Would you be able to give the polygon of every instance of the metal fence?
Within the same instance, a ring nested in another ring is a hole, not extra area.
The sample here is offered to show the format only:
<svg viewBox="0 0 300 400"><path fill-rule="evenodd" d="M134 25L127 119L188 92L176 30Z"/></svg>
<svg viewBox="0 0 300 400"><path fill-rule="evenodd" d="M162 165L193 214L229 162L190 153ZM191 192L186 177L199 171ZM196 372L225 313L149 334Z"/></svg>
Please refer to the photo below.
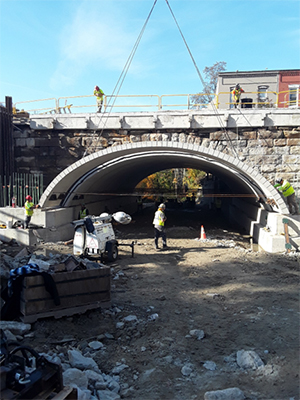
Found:
<svg viewBox="0 0 300 400"><path fill-rule="evenodd" d="M202 93L194 94L150 95L105 95L103 98L103 111L107 112L118 111L124 112L128 111L169 110L196 109L196 110L214 107L218 108L223 107L230 108L235 107L230 92L221 92L217 94ZM97 111L96 98L92 95L86 95L84 96L73 96L43 99L19 102L15 103L13 108L14 114L20 109L32 114L53 114L95 112ZM300 91L297 89L281 92L246 92L241 96L241 100L248 98L251 100L251 108L299 108L300 104Z"/></svg>
<svg viewBox="0 0 300 400"><path fill-rule="evenodd" d="M23 207L25 202L25 196L30 195L33 199L34 204L37 204L43 192L43 174L35 174L15 173L11 176L0 176L0 185L1 189L0 194L0 207L12 206L13 207Z"/></svg>

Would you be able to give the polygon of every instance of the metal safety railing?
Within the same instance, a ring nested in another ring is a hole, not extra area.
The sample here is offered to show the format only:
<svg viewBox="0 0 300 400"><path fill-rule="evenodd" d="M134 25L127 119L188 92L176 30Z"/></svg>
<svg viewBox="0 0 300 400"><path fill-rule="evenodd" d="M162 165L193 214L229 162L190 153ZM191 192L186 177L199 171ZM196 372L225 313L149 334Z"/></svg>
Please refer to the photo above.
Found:
<svg viewBox="0 0 300 400"><path fill-rule="evenodd" d="M216 94L212 93L157 95L104 95L103 100L103 112L122 111L136 111L153 109L155 110L194 109L198 110L203 109L210 109L214 107L218 109L234 108L234 103L230 92L220 92ZM97 111L96 99L94 95L85 95L83 96L68 96L57 98L52 98L18 102L14 103L13 110L15 114L19 111L25 111L24 106L26 107L26 112L32 114L53 114L72 113L76 112L80 113L88 111L92 113ZM296 108L300 108L300 96L299 89L279 92L269 91L260 92L258 91L244 92L241 96L240 104L245 103L245 108L282 108L287 107Z"/></svg>
<svg viewBox="0 0 300 400"><path fill-rule="evenodd" d="M40 198L43 192L43 174L38 174L15 173L10 176L0 176L0 207L12 206L13 207L20 207L24 206L26 196L29 195L33 198L33 202L36 204Z"/></svg>

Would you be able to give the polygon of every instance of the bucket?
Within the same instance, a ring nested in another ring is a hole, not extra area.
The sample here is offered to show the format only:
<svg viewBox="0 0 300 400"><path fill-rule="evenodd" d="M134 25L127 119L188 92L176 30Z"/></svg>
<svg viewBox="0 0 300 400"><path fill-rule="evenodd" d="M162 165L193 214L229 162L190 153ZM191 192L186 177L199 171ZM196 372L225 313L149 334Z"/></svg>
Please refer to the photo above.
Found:
<svg viewBox="0 0 300 400"><path fill-rule="evenodd" d="M9 221L8 220L6 224L7 228L7 229L11 229L13 224L12 225L12 220Z"/></svg>

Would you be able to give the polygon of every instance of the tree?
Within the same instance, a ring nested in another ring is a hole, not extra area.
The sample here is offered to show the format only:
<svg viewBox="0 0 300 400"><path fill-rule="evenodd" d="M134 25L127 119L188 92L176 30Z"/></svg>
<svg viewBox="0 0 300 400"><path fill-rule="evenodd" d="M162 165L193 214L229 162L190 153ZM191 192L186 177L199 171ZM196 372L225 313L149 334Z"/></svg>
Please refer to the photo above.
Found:
<svg viewBox="0 0 300 400"><path fill-rule="evenodd" d="M213 100L213 96L206 95L208 94L212 94L216 92L218 77L219 73L226 70L227 62L221 61L216 63L210 67L206 67L203 71L205 78L203 92L199 93L192 97L191 101L194 105L199 104L197 105L207 104Z"/></svg>

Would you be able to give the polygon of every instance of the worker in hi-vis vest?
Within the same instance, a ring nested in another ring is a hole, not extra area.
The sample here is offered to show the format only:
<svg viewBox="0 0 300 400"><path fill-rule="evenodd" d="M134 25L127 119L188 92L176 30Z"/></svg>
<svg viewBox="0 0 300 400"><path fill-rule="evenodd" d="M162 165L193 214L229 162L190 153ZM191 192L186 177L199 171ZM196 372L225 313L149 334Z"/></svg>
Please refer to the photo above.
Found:
<svg viewBox="0 0 300 400"><path fill-rule="evenodd" d="M280 192L281 192L286 200L289 210L290 214L299 215L299 208L296 201L295 191L292 186L287 180L283 180L282 178L278 178L277 180L276 178L276 184L273 186Z"/></svg>
<svg viewBox="0 0 300 400"><path fill-rule="evenodd" d="M245 92L244 91L240 86L241 85L237 84L236 85L232 92L232 96L234 101L234 105L236 109L239 104L241 95L241 94Z"/></svg>
<svg viewBox="0 0 300 400"><path fill-rule="evenodd" d="M98 110L99 111L96 111L100 113L102 108L104 92L97 86L95 86L93 94L97 97L96 98Z"/></svg>
<svg viewBox="0 0 300 400"><path fill-rule="evenodd" d="M81 210L80 210L78 215L78 219L83 219L90 214L89 213L89 212L85 205L86 204L82 204L81 206Z"/></svg>
<svg viewBox="0 0 300 400"><path fill-rule="evenodd" d="M165 226L166 217L165 212L165 204L163 203L158 206L158 210L155 213L153 223L154 227L155 241L155 245L156 249L159 249L158 242L159 237L162 237L163 247L163 249L167 248Z"/></svg>
<svg viewBox="0 0 300 400"><path fill-rule="evenodd" d="M27 229L28 229L29 225L30 222L34 212L34 209L39 208L39 205L35 205L32 200L33 200L31 196L29 195L26 196L26 201L24 206L25 210L25 215L24 228Z"/></svg>

